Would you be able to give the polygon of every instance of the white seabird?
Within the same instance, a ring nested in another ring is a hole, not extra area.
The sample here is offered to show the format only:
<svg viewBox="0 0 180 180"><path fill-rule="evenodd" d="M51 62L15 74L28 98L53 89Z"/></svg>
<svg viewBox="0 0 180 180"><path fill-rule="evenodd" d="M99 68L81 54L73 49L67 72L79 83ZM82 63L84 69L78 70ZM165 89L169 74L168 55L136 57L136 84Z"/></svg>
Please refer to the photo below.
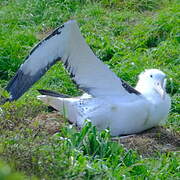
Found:
<svg viewBox="0 0 180 180"><path fill-rule="evenodd" d="M162 71L155 69L146 70L140 74L138 82L135 88L132 87L118 77L101 61L96 57L90 48L86 43L80 31L76 21L69 21L57 29L35 46L17 72L15 76L9 83L6 89L11 94L9 101L16 100L24 94L35 82L41 78L50 67L58 61L62 61L74 81L80 89L84 90L87 94L80 97L70 98L65 95L58 95L48 92L48 91L37 98L50 105L65 115L71 122L76 124L81 127L83 126L84 120L89 119L99 130L109 128L112 136L136 133L140 132L158 125L166 119L171 105L170 96L165 92L166 80L166 76Z"/></svg>

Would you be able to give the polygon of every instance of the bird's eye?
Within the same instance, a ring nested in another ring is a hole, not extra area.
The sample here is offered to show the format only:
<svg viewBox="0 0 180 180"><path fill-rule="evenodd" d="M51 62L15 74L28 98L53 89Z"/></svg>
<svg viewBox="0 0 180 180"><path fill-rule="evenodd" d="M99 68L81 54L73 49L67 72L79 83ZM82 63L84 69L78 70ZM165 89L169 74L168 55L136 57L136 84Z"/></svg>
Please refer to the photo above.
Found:
<svg viewBox="0 0 180 180"><path fill-rule="evenodd" d="M150 75L151 78L153 78L153 75Z"/></svg>

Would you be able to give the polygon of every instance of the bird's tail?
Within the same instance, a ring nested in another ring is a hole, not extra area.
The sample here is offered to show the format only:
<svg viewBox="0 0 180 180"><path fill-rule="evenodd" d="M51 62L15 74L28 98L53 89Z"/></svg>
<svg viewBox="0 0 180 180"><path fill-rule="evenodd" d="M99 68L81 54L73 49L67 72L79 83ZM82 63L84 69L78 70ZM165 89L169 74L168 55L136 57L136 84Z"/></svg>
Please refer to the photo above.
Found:
<svg viewBox="0 0 180 180"><path fill-rule="evenodd" d="M52 107L56 110L60 112L60 114L61 114L71 122L73 123L76 122L76 111L73 106L73 102L78 101L74 98L70 98L64 97L67 95L63 95L52 91L44 90L42 91L41 89L40 93L44 95L41 95L37 96L37 99L41 100L43 102L48 105Z"/></svg>
<svg viewBox="0 0 180 180"><path fill-rule="evenodd" d="M46 104L52 107L58 111L62 112L63 113L62 109L63 111L64 107L66 109L67 107L65 106L67 106L65 102L65 98L57 97L55 97L47 95L40 95L36 97L38 98L36 99L40 100Z"/></svg>

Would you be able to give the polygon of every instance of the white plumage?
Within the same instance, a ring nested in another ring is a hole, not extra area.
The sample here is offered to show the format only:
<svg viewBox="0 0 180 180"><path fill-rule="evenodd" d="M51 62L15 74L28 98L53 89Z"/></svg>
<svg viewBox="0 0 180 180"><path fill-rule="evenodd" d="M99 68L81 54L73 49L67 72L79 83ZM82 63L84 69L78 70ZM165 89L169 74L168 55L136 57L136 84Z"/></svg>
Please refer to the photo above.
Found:
<svg viewBox="0 0 180 180"><path fill-rule="evenodd" d="M45 103L53 107L59 111L67 117L71 122L76 124L81 127L83 126L84 120L89 119L97 128L101 130L107 128L109 128L112 136L123 135L137 133L156 126L165 122L170 108L170 98L166 93L163 98L154 88L154 84L148 85L147 88L151 88L147 92L143 93L143 86L141 95L132 94L122 95L123 96L115 95L111 95L96 97L88 97L84 96L77 98L65 98L55 97L44 95L37 96L41 100ZM155 76L162 72L158 70L152 69L153 70L148 70L144 73L143 77L150 73ZM141 79L138 81L137 88L141 93L141 87L138 83L148 83ZM152 80L152 83L155 81L157 80Z"/></svg>
<svg viewBox="0 0 180 180"><path fill-rule="evenodd" d="M56 97L45 95L38 96L38 98L47 104L49 104L62 113L72 122L82 127L85 119L89 119L98 129L110 128L111 136L136 133L152 127L156 126L166 119L170 106L170 97L166 94L165 87L165 75L162 71L155 69L146 70L146 71L140 74L138 83L135 89L119 78L101 61L96 57L90 48L86 43L79 30L77 23L74 21L69 21L55 31L37 45L26 59L25 63L21 66L16 75L11 81L6 88L11 94L10 101L17 99L35 83L56 61L61 60L73 79L80 89L84 90L87 94L80 97L72 98L60 97Z"/></svg>

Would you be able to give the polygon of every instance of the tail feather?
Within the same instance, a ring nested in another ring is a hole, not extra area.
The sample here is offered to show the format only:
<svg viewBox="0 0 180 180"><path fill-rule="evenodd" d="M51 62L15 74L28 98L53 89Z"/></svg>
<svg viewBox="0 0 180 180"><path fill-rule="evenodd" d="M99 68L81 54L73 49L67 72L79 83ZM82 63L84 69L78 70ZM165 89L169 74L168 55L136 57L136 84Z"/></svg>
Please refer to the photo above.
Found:
<svg viewBox="0 0 180 180"><path fill-rule="evenodd" d="M47 95L41 95L37 96L37 99L41 100L41 101L50 106L59 111L62 111L63 110L65 106L64 99L59 97L55 97Z"/></svg>
<svg viewBox="0 0 180 180"><path fill-rule="evenodd" d="M58 93L50 90L38 89L38 91L40 94L50 96L64 98L69 98L70 96L63 94Z"/></svg>
<svg viewBox="0 0 180 180"><path fill-rule="evenodd" d="M40 95L38 96L37 97L37 98L46 104L52 107L58 111L66 118L72 123L75 123L76 121L76 110L73 105L73 101L74 102L78 100L71 98L66 98L56 97L45 95Z"/></svg>

